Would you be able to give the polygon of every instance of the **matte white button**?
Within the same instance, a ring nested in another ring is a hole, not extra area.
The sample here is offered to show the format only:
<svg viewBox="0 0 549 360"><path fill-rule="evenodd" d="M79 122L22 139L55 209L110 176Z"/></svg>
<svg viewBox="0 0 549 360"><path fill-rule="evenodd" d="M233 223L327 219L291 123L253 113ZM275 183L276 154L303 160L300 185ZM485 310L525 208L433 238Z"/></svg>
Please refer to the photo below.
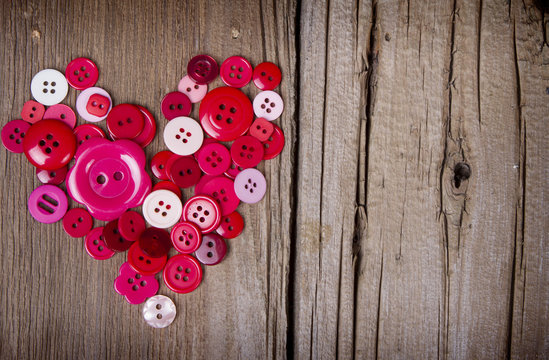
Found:
<svg viewBox="0 0 549 360"><path fill-rule="evenodd" d="M179 197L171 191L167 190L157 190L150 193L145 199L142 207L144 219L151 225L158 228L167 228L173 226L180 220L182 213L182 203Z"/></svg>
<svg viewBox="0 0 549 360"><path fill-rule="evenodd" d="M278 118L282 113L284 108L284 104L282 99L279 94L273 91L262 91L255 96L253 103L253 107L256 117L260 118L264 118L267 120L272 121Z"/></svg>
<svg viewBox="0 0 549 360"><path fill-rule="evenodd" d="M176 316L176 309L175 305L171 299L165 296L161 295L155 295L147 300L143 308L143 316L146 323L152 327L157 328L163 328L168 326L172 323Z"/></svg>
<svg viewBox="0 0 549 360"><path fill-rule="evenodd" d="M183 93L186 94L192 103L196 103L202 100L205 96L208 90L208 84L200 85L195 82L186 74L180 81L178 85L178 90Z"/></svg>
<svg viewBox="0 0 549 360"><path fill-rule="evenodd" d="M68 83L64 75L56 69L44 69L37 73L33 78L31 82L31 93L35 100L44 105L49 106L60 103L66 96L68 92Z"/></svg>
<svg viewBox="0 0 549 360"><path fill-rule="evenodd" d="M77 111L81 117L85 120L89 122L98 122L103 120L106 118L112 107L112 100L109 94L104 89L97 87L91 87L82 91L77 98L76 103L76 107ZM108 108L104 110L104 115L99 116L91 114L87 109L88 103L91 96L96 95L94 94L100 95L103 97L107 98L109 103Z"/></svg>
<svg viewBox="0 0 549 360"><path fill-rule="evenodd" d="M253 204L259 202L265 195L267 186L265 177L260 171L254 168L249 168L240 172L236 177L234 181L234 189L237 196L242 202Z"/></svg>
<svg viewBox="0 0 549 360"><path fill-rule="evenodd" d="M190 155L196 152L201 147L204 137L201 125L196 121L189 117L176 117L168 122L164 129L163 137L166 145L173 153L183 156Z"/></svg>

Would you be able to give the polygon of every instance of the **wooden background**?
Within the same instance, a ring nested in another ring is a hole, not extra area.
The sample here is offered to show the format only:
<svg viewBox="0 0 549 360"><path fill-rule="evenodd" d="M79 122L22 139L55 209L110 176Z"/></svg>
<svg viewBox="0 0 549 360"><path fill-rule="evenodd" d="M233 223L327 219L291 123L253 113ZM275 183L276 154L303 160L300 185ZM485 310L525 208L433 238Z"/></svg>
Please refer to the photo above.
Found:
<svg viewBox="0 0 549 360"><path fill-rule="evenodd" d="M175 90L191 56L207 52L220 62L230 55L243 55L255 65L266 59L281 66L284 80L278 89L285 101L285 112L277 122L286 134L286 147L279 157L260 166L270 185L265 199L257 206L240 206L247 228L239 238L229 241L230 252L222 264L206 269L203 284L192 294L176 295L162 284L159 293L173 298L179 314L171 327L156 330L143 323L140 306L130 306L112 288L124 254L103 262L93 261L85 252L82 240L67 237L60 223L48 225L35 222L26 210L26 199L39 182L26 158L0 150L0 228L0 358L98 359L237 358L497 359L501 358L538 359L549 357L549 52L547 38L549 15L530 0L457 0L257 1L68 1L2 1L0 9L0 104L2 124L19 116L23 103L31 97L29 84L34 74L44 68L63 69L76 56L91 57L101 69L98 85L108 90L116 103L131 102L149 107L163 129L160 101L165 93ZM164 148L160 135L146 150L149 156ZM64 103L74 106L77 93L72 88ZM253 97L258 91L251 85L244 90Z"/></svg>

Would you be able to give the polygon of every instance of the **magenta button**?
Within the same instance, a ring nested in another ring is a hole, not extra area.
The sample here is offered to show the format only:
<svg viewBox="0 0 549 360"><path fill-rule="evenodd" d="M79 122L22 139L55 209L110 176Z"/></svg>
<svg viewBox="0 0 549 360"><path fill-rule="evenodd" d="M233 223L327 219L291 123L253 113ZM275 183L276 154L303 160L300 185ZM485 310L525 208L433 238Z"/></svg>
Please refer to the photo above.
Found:
<svg viewBox="0 0 549 360"><path fill-rule="evenodd" d="M38 221L42 223L53 223L59 221L66 213L68 206L67 198L63 190L53 185L42 185L34 190L31 194L28 201L28 209L32 216Z"/></svg>

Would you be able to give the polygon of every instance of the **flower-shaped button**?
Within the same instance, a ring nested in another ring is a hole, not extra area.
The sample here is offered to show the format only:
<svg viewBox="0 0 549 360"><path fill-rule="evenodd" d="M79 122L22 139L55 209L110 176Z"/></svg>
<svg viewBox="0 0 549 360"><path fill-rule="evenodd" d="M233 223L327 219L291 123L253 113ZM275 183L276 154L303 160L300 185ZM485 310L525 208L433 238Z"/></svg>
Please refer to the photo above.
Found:
<svg viewBox="0 0 549 360"><path fill-rule="evenodd" d="M262 160L264 155L264 151L263 146L259 140L252 136L241 136L234 141L231 147L231 156L235 164L240 167L244 169L254 167L258 165Z"/></svg>
<svg viewBox="0 0 549 360"><path fill-rule="evenodd" d="M194 81L198 84L207 84L211 82L216 78L219 73L219 68L217 62L211 56L205 55L197 55L190 60L187 67L187 72L190 77Z"/></svg>
<svg viewBox="0 0 549 360"><path fill-rule="evenodd" d="M284 104L282 99L279 94L273 91L262 91L255 96L253 103L253 107L255 115L270 121L277 119L282 113L284 108Z"/></svg>
<svg viewBox="0 0 549 360"><path fill-rule="evenodd" d="M192 103L196 103L201 101L207 93L208 87L206 84L202 85L198 84L187 75L185 75L180 81L178 85L178 90L182 93L186 94L189 99Z"/></svg>
<svg viewBox="0 0 549 360"><path fill-rule="evenodd" d="M151 179L145 171L146 160L144 150L131 140L118 140L113 142L100 138L92 138L80 146L75 156L76 161L74 166L69 171L66 182L69 195L76 201L86 206L91 214L99 220L109 221L118 218L129 208L141 205L151 189Z"/></svg>
<svg viewBox="0 0 549 360"><path fill-rule="evenodd" d="M169 259L163 271L163 279L168 288L177 293L188 293L193 291L200 285L202 278L202 268L195 258L186 254L178 254Z"/></svg>
<svg viewBox="0 0 549 360"><path fill-rule="evenodd" d="M76 102L76 110L83 119L90 122L97 122L106 118L112 106L112 101L110 96L104 89L97 87L91 87L82 91L78 96Z"/></svg>
<svg viewBox="0 0 549 360"><path fill-rule="evenodd" d="M98 227L91 230L88 234L85 239L85 248L89 256L96 260L105 260L111 258L115 253L115 252L107 248L104 241L103 232L103 227Z"/></svg>
<svg viewBox="0 0 549 360"><path fill-rule="evenodd" d="M143 215L146 221L153 226L159 228L167 228L172 226L178 222L181 216L183 206L179 197L169 190L157 190L150 193L146 198L143 204Z"/></svg>
<svg viewBox="0 0 549 360"><path fill-rule="evenodd" d="M23 140L26 135L27 131L30 129L31 125L25 121L18 119L9 122L5 124L1 131L1 137L2 143L7 150L14 153L24 153Z"/></svg>
<svg viewBox="0 0 549 360"><path fill-rule="evenodd" d="M281 72L278 66L270 62L263 62L255 67L253 74L253 81L257 88L261 90L272 90L280 84L282 76L281 77Z"/></svg>
<svg viewBox="0 0 549 360"><path fill-rule="evenodd" d="M43 116L44 119L53 119L61 121L68 125L72 129L74 129L76 122L76 116L73 110L68 106L64 104L57 104L47 108Z"/></svg>
<svg viewBox="0 0 549 360"><path fill-rule="evenodd" d="M57 120L44 119L31 126L24 137L23 144L24 151L27 158L33 165L41 169L52 170L58 169L68 164L75 154L76 148L76 139L72 130L64 123Z"/></svg>
<svg viewBox="0 0 549 360"><path fill-rule="evenodd" d="M267 186L264 175L258 170L253 168L243 170L243 171L238 174L234 181L234 189L236 194L241 201L247 203L257 203L264 197Z"/></svg>
<svg viewBox="0 0 549 360"><path fill-rule="evenodd" d="M95 63L89 59L81 57L74 59L66 66L65 75L67 79L70 86L78 90L82 90L95 85L98 79L99 75L98 69Z"/></svg>
<svg viewBox="0 0 549 360"><path fill-rule="evenodd" d="M31 81L31 92L34 98L40 103L44 105L49 106L59 103L65 98L68 92L68 83L64 75L56 69L44 69L36 74Z"/></svg>
<svg viewBox="0 0 549 360"><path fill-rule="evenodd" d="M254 122L250 127L249 134L250 135L256 138L261 142L267 141L267 140L271 135L274 130L274 125L266 119L262 118L257 118Z"/></svg>
<svg viewBox="0 0 549 360"><path fill-rule="evenodd" d="M167 120L182 116L187 116L191 113L192 105L190 100L187 95L179 91L175 91L165 95L161 103L161 109L162 113Z"/></svg>
<svg viewBox="0 0 549 360"><path fill-rule="evenodd" d="M223 82L227 85L233 87L241 88L249 83L252 77L253 70L251 65L248 60L240 56L233 56L226 59L222 64L220 70L220 75Z"/></svg>
<svg viewBox="0 0 549 360"><path fill-rule="evenodd" d="M33 100L28 100L24 105L21 114L22 119L32 124L33 124L40 120L44 118L45 109L44 105L41 104Z"/></svg>
<svg viewBox="0 0 549 360"><path fill-rule="evenodd" d="M159 284L154 276L149 276L140 274L133 269L128 262L122 264L119 270L119 274L114 283L114 287L117 293L124 296L127 302L131 304L139 304L145 301L149 297L153 296L158 292Z"/></svg>
<svg viewBox="0 0 549 360"><path fill-rule="evenodd" d="M165 126L163 135L164 141L169 150L176 154L184 156L193 154L195 152L201 147L203 141L204 135L200 124L190 117L175 117Z"/></svg>

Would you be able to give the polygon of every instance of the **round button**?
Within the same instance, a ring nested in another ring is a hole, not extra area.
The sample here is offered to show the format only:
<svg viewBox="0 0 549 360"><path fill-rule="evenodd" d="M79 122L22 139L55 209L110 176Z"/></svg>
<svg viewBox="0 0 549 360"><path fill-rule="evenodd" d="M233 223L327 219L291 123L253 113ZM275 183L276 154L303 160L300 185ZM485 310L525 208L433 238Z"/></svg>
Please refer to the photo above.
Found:
<svg viewBox="0 0 549 360"><path fill-rule="evenodd" d="M203 195L197 195L190 198L184 205L182 217L184 221L193 223L200 229L202 233L207 233L216 229L219 225L221 218L221 209L217 202L209 196Z"/></svg>
<svg viewBox="0 0 549 360"><path fill-rule="evenodd" d="M130 210L122 214L118 221L118 229L122 237L130 241L137 241L142 233L146 228L146 224L144 219L142 215L135 211Z"/></svg>
<svg viewBox="0 0 549 360"><path fill-rule="evenodd" d="M68 207L68 201L65 193L59 187L52 185L41 185L32 192L28 201L28 208L31 215L38 221L42 223L54 223L64 217Z"/></svg>
<svg viewBox="0 0 549 360"><path fill-rule="evenodd" d="M253 74L253 81L257 88L261 90L272 90L277 87L280 83L282 78L281 72L278 66L270 62L263 62L255 67Z"/></svg>
<svg viewBox="0 0 549 360"><path fill-rule="evenodd" d="M165 126L163 135L164 141L169 150L176 154L184 156L193 154L195 152L201 147L203 141L204 135L200 124L190 117L177 117L173 119Z"/></svg>
<svg viewBox="0 0 549 360"><path fill-rule="evenodd" d="M85 209L81 208L73 208L66 213L63 218L63 227L66 233L72 237L78 238L86 236L91 230L93 226L93 220L90 214Z"/></svg>
<svg viewBox="0 0 549 360"><path fill-rule="evenodd" d="M187 74L179 81L178 88L179 92L184 93L189 99L192 103L196 103L201 101L207 93L208 88L207 84L201 85L192 80Z"/></svg>
<svg viewBox="0 0 549 360"><path fill-rule="evenodd" d="M32 100L28 100L24 105L22 109L21 114L22 119L29 123L33 124L40 120L44 118L45 109L44 105Z"/></svg>
<svg viewBox="0 0 549 360"><path fill-rule="evenodd" d="M217 176L212 176L204 174L200 179L198 183L196 184L194 190L194 194L197 195L202 194L202 190L204 185L211 179L215 178Z"/></svg>
<svg viewBox="0 0 549 360"><path fill-rule="evenodd" d="M235 238L241 234L243 230L244 226L244 221L242 217L238 212L235 211L230 214L222 217L219 227L215 231L225 239L231 239Z"/></svg>
<svg viewBox="0 0 549 360"><path fill-rule="evenodd" d="M64 104L57 104L47 108L43 116L44 119L54 119L63 122L67 125L72 129L74 129L76 122L76 116L73 110L68 106Z"/></svg>
<svg viewBox="0 0 549 360"><path fill-rule="evenodd" d="M143 114L136 106L129 104L120 104L113 107L107 117L107 127L110 134L114 140L121 139L133 139L142 132L145 123Z"/></svg>
<svg viewBox="0 0 549 360"><path fill-rule="evenodd" d="M177 293L189 293L195 290L200 285L202 278L202 268L195 258L186 254L178 254L169 259L163 271L163 280L168 288Z"/></svg>
<svg viewBox="0 0 549 360"><path fill-rule="evenodd" d="M111 221L107 223L103 229L102 235L106 246L111 250L117 252L122 252L128 250L133 243L133 242L127 240L122 237L118 229L118 219Z"/></svg>
<svg viewBox="0 0 549 360"><path fill-rule="evenodd" d="M200 246L202 239L202 235L199 228L193 223L184 221L177 224L173 227L170 235L174 248L181 253L188 254L193 253Z"/></svg>
<svg viewBox="0 0 549 360"><path fill-rule="evenodd" d="M44 69L37 73L33 78L31 82L31 92L33 97L40 103L44 105L49 106L59 103L66 97L68 90L68 84L64 75L56 69Z"/></svg>
<svg viewBox="0 0 549 360"><path fill-rule="evenodd" d="M241 91L237 89L229 87L219 87L209 92L204 98L201 103L199 111L199 118L205 132L210 136L221 141L231 141L244 134L248 131L253 119L253 108L251 103L247 96Z"/></svg>
<svg viewBox="0 0 549 360"><path fill-rule="evenodd" d="M153 186L153 187L152 191L161 190L167 190L172 192L178 196L178 198L181 198L182 194L180 188L172 182L170 181L162 181Z"/></svg>
<svg viewBox="0 0 549 360"><path fill-rule="evenodd" d="M126 301L131 304L139 304L145 301L149 297L155 296L160 285L154 276L143 275L135 271L127 261L119 268L119 274L114 283L115 291L121 295L125 296Z"/></svg>
<svg viewBox="0 0 549 360"><path fill-rule="evenodd" d="M156 132L156 123L154 117L150 111L140 105L136 105L141 112L144 118L144 126L142 131L139 135L132 139L132 140L138 144L142 147L146 147L151 143L155 136Z"/></svg>
<svg viewBox="0 0 549 360"><path fill-rule="evenodd" d="M168 180L169 178L166 172L166 165L168 161L174 154L170 151L164 150L166 151L161 151L154 155L151 161L151 170L154 176L161 180Z"/></svg>
<svg viewBox="0 0 549 360"><path fill-rule="evenodd" d="M79 115L85 120L91 122L98 122L104 120L107 116L112 106L112 101L110 96L104 89L97 87L91 87L82 91L78 96L76 102L76 109Z"/></svg>
<svg viewBox="0 0 549 360"><path fill-rule="evenodd" d="M65 124L57 120L50 120L46 119L38 122L29 128L23 140L23 148L26 156L31 163L35 166L42 169L51 170L58 169L68 164L75 154L76 148L76 139L72 130Z"/></svg>
<svg viewBox="0 0 549 360"><path fill-rule="evenodd" d="M172 246L170 235L167 231L162 229L152 227L148 228L141 233L139 240L139 245L143 252L149 256L154 258L158 258L163 257L167 255Z"/></svg>
<svg viewBox="0 0 549 360"><path fill-rule="evenodd" d="M272 121L278 118L282 113L284 108L284 104L282 99L279 94L273 91L262 91L256 95L253 101L253 107L255 115L259 118L263 118L269 121Z"/></svg>
<svg viewBox="0 0 549 360"><path fill-rule="evenodd" d="M54 170L47 170L36 168L36 174L40 182L44 184L58 185L62 183L65 179L68 170L67 166L62 167L62 168Z"/></svg>
<svg viewBox="0 0 549 360"><path fill-rule="evenodd" d="M267 140L271 135L274 130L274 124L263 118L257 118L254 122L250 127L249 134L250 135L256 138L261 142L267 141Z"/></svg>
<svg viewBox="0 0 549 360"><path fill-rule="evenodd" d="M238 206L240 201L235 192L233 180L230 179L224 176L220 176L214 178L210 180L203 186L202 191L204 194L213 197L220 206L221 210L221 215L225 216L236 210Z"/></svg>
<svg viewBox="0 0 549 360"><path fill-rule="evenodd" d="M131 267L137 272L143 275L147 275L151 276L161 271L165 265L167 261L167 254L160 257L151 257L144 253L140 247L139 242L136 242L129 248L127 260Z"/></svg>
<svg viewBox="0 0 549 360"><path fill-rule="evenodd" d="M196 151L193 155L196 158L194 159L198 159L198 155L199 155L201 150L207 145L213 143L218 143L218 141L212 138L206 137L204 137L203 142L200 149Z"/></svg>
<svg viewBox="0 0 549 360"><path fill-rule="evenodd" d="M161 109L162 113L167 120L182 116L187 116L191 113L192 107L191 100L183 93L178 91L174 91L165 95L161 103Z"/></svg>
<svg viewBox="0 0 549 360"><path fill-rule="evenodd" d="M153 192L152 192L146 197L142 208L144 217L148 223L157 228L167 228L172 226L178 222L182 213L182 204L180 198L172 192L167 190L158 190Z"/></svg>
<svg viewBox="0 0 549 360"><path fill-rule="evenodd" d="M115 252L107 248L104 241L103 232L103 227L98 227L91 230L88 234L85 239L85 248L90 257L96 260L105 260L111 258L115 253Z"/></svg>
<svg viewBox="0 0 549 360"><path fill-rule="evenodd" d="M221 262L225 256L227 251L226 241L218 234L213 233L204 235L202 243L200 247L196 250L195 255L199 261L203 264L208 265L215 265Z"/></svg>
<svg viewBox="0 0 549 360"><path fill-rule="evenodd" d="M99 75L98 69L95 63L89 59L81 57L74 59L66 66L65 75L68 82L70 86L78 90L82 90L90 87L95 85L98 79Z"/></svg>
<svg viewBox="0 0 549 360"><path fill-rule="evenodd" d="M164 328L168 326L172 323L176 316L176 309L175 305L171 299L165 296L161 295L155 295L146 301L142 311L145 322L150 326L154 328Z"/></svg>
<svg viewBox="0 0 549 360"><path fill-rule="evenodd" d="M250 204L259 202L264 197L267 186L264 175L258 170L253 168L243 170L234 180L234 189L236 194L241 201Z"/></svg>
<svg viewBox="0 0 549 360"><path fill-rule="evenodd" d="M81 145L86 141L92 138L105 138L105 135L102 129L97 126L93 124L84 124L76 127L73 132L76 138L78 148Z"/></svg>
<svg viewBox="0 0 549 360"><path fill-rule="evenodd" d="M192 156L181 156L173 155L168 161L166 167L168 176L173 183L182 188L188 188L193 186L200 180L201 172L197 162Z"/></svg>
<svg viewBox="0 0 549 360"><path fill-rule="evenodd" d="M281 129L277 125L273 124L274 127L273 132L269 138L263 143L264 151L264 155L263 159L266 160L274 158L280 154L284 146L285 140L284 135Z"/></svg>
<svg viewBox="0 0 549 360"><path fill-rule="evenodd" d="M234 179L243 169L243 168L235 164L235 162L233 161L230 166L228 170L224 173L225 175L226 176L232 179Z"/></svg>
<svg viewBox="0 0 549 360"><path fill-rule="evenodd" d="M25 121L19 119L10 121L3 126L1 133L1 137L2 143L7 150L14 153L23 153L24 149L23 144L23 140L26 135L27 131L30 129L31 125Z"/></svg>
<svg viewBox="0 0 549 360"><path fill-rule="evenodd" d="M249 83L252 77L253 70L251 65L248 60L240 56L233 56L228 58L222 63L220 71L220 75L223 82L227 85L233 87L241 88Z"/></svg>
<svg viewBox="0 0 549 360"><path fill-rule="evenodd" d="M258 165L262 160L264 155L264 151L263 146L259 140L254 137L250 136L241 136L234 141L231 147L231 156L235 164L240 167L244 169L254 167Z"/></svg>
<svg viewBox="0 0 549 360"><path fill-rule="evenodd" d="M202 147L199 152L197 156L198 164L204 173L214 176L223 174L229 167L231 163L231 156L228 149L222 144L217 142L214 142Z"/></svg>
<svg viewBox="0 0 549 360"><path fill-rule="evenodd" d="M211 56L205 55L197 55L190 60L187 67L187 72L190 78L198 84L201 85L207 84L211 82L216 78L219 73L219 68L217 62Z"/></svg>

